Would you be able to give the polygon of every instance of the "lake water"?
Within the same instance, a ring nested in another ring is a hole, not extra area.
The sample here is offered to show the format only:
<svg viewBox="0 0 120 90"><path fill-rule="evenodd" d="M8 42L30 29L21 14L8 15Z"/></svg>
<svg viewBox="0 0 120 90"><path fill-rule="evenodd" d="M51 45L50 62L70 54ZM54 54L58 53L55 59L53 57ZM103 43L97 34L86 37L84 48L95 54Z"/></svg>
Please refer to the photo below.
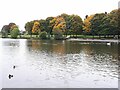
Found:
<svg viewBox="0 0 120 90"><path fill-rule="evenodd" d="M11 39L0 39L0 63L2 66L2 88L117 88L118 86L118 44L114 42L115 43L111 43L111 45L107 45L107 43L103 42L87 42L73 41L65 40L67 41L43 40L39 40ZM8 76L9 74L13 75L13 78L9 79ZM14 64L17 67L13 68Z"/></svg>

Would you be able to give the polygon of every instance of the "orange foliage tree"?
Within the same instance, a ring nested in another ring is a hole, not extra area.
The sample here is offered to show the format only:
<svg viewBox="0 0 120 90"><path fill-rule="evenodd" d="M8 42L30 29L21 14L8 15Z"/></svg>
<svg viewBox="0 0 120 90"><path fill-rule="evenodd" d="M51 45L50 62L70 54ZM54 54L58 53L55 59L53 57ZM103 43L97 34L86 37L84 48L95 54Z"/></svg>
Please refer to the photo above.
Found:
<svg viewBox="0 0 120 90"><path fill-rule="evenodd" d="M90 25L91 27L91 21L90 23L91 19L95 16L94 15L90 15L89 17L88 15L84 21L84 25L83 28L85 31L85 32L89 33L91 30Z"/></svg>
<svg viewBox="0 0 120 90"><path fill-rule="evenodd" d="M32 33L37 34L41 33L40 32L40 23L36 21L35 21L33 26L32 29Z"/></svg>
<svg viewBox="0 0 120 90"><path fill-rule="evenodd" d="M65 31L66 27L66 23L63 17L57 16L59 17L57 17L53 19L54 23L52 24L54 24L53 29L53 33L55 34L59 33L63 34Z"/></svg>
<svg viewBox="0 0 120 90"><path fill-rule="evenodd" d="M56 39L62 38L64 36L62 36L64 33L66 29L66 23L63 17L59 16L55 17L53 17L55 18L50 21L52 28L53 34L54 34Z"/></svg>
<svg viewBox="0 0 120 90"><path fill-rule="evenodd" d="M10 28L10 30L14 30L12 29L17 28L19 27L16 25L12 25Z"/></svg>

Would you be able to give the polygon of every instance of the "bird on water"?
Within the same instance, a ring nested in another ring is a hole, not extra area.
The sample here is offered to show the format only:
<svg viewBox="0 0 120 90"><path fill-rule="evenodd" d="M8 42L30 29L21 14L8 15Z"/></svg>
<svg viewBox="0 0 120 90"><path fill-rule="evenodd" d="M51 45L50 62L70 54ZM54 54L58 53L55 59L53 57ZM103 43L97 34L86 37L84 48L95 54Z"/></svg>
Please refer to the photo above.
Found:
<svg viewBox="0 0 120 90"><path fill-rule="evenodd" d="M13 69L15 69L15 66L13 66Z"/></svg>
<svg viewBox="0 0 120 90"><path fill-rule="evenodd" d="M8 75L9 79L10 79L14 76L10 74Z"/></svg>

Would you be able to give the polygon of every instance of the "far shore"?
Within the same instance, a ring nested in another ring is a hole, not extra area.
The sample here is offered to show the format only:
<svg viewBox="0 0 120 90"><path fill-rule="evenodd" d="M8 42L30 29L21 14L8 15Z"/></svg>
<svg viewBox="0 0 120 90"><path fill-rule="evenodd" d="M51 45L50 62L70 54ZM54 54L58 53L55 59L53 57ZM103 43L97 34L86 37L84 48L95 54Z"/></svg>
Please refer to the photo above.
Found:
<svg viewBox="0 0 120 90"><path fill-rule="evenodd" d="M120 41L120 40L116 39L90 39L76 38L68 38L70 39L65 39L69 41L74 41L87 42L108 42L109 43L114 42L119 43ZM42 39L34 38L18 38L16 39L21 39L34 40L40 40ZM13 39L11 38L0 38L1 39ZM53 39L43 39L46 40L55 40Z"/></svg>
<svg viewBox="0 0 120 90"><path fill-rule="evenodd" d="M114 42L115 42L119 43L120 41L117 39L103 39L105 40L99 39L81 39L79 38L77 39L72 38L67 40L72 41L82 41L95 42L111 42L109 43Z"/></svg>

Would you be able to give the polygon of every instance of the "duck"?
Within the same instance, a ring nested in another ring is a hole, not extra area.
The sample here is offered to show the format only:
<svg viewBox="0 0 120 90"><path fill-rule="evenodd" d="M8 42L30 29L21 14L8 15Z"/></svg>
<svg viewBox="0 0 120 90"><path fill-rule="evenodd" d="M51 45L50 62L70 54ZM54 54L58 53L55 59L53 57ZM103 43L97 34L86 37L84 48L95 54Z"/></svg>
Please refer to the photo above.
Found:
<svg viewBox="0 0 120 90"><path fill-rule="evenodd" d="M9 79L10 79L14 76L10 74L8 75Z"/></svg>
<svg viewBox="0 0 120 90"><path fill-rule="evenodd" d="M13 68L14 70L16 66L13 66Z"/></svg>

